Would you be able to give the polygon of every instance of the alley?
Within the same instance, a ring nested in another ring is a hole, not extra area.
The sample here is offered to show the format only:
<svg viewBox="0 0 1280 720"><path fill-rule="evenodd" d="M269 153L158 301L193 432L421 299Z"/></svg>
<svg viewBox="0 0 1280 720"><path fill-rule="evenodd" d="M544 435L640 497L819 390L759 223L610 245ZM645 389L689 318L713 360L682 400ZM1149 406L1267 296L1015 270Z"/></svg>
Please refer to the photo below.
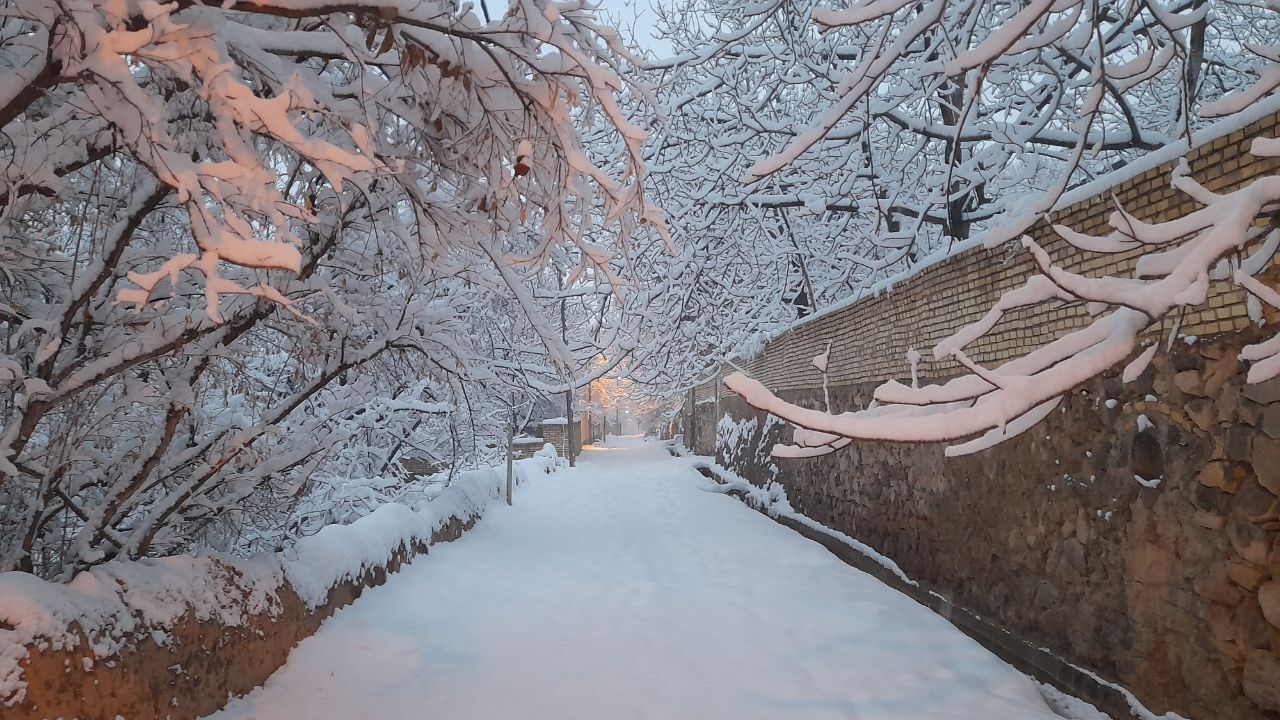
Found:
<svg viewBox="0 0 1280 720"><path fill-rule="evenodd" d="M264 687L213 716L217 720L274 720L440 718L455 720L717 720L853 718L860 720L966 719L1027 720L1056 718L1030 682L937 616L729 497L704 491L710 482L655 443L625 437L586 451L577 468L540 478L518 489L513 509L496 505L475 530L431 553L326 622L318 634L304 641Z"/></svg>

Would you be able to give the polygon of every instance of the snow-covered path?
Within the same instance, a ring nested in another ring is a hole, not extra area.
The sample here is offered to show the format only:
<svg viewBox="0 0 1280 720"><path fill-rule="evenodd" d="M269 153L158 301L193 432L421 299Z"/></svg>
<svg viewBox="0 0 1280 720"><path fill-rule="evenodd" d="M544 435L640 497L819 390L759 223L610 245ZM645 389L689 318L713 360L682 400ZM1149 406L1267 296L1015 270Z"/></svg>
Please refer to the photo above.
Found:
<svg viewBox="0 0 1280 720"><path fill-rule="evenodd" d="M219 720L275 720L445 718L456 720L687 720L814 719L900 720L948 718L1030 720L1055 718L1030 682L926 609L839 561L822 548L726 496L702 491L709 481L657 445L623 438L610 447L587 450L578 468L538 479L518 490L514 509L495 504L476 528L454 543L443 545L326 622L318 634L304 641L264 687L213 716Z"/></svg>

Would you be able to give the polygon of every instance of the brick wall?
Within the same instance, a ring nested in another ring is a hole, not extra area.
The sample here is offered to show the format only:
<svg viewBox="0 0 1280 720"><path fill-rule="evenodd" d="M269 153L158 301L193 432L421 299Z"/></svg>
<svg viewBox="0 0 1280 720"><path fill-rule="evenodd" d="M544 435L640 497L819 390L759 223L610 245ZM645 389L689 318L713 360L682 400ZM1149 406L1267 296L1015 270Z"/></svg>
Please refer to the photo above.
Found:
<svg viewBox="0 0 1280 720"><path fill-rule="evenodd" d="M921 376L940 381L960 374L961 369L953 360L933 361L930 350L939 341L965 325L982 318L1003 292L1021 285L1034 270L1029 254L1020 250L974 248L925 269L886 293L865 299L803 323L769 343L762 355L737 363L751 375L775 391L821 387L821 377L809 362L831 342L830 381L840 385L907 377L906 350L916 348L923 356L919 369ZM1151 222L1169 220L1197 207L1169 183L1176 162L1169 162L1129 180L1104 193L1052 214L1050 222L1041 222L1028 233L1065 269L1091 276L1130 274L1139 251L1108 255L1086 253L1069 246L1052 231L1051 224L1061 224L1087 234L1104 235L1110 232L1108 220L1115 207L1112 197L1138 219ZM1237 188L1260 176L1280 172L1280 158L1256 158L1247 154L1251 138L1280 136L1280 116L1272 116L1195 149L1186 157L1193 177L1212 192ZM1050 340L1089 324L1084 308L1032 308L1009 313L996 329L966 350L972 360L988 367L1018 357ZM1239 330L1249 325L1242 290L1219 283L1213 286L1207 305L1185 314L1179 332L1199 336ZM717 396L718 380L696 388L697 400Z"/></svg>
<svg viewBox="0 0 1280 720"><path fill-rule="evenodd" d="M566 432L567 426L563 421L543 423L543 437L546 443L552 444L561 457L568 458ZM585 440L590 443L591 426L589 413L583 412L578 415L577 425L574 434L574 447L573 452L574 458L580 454Z"/></svg>
<svg viewBox="0 0 1280 720"><path fill-rule="evenodd" d="M768 448L789 438L789 429L763 421L735 447L716 447L718 419L760 417L715 380L692 390L684 413L686 442L756 483L780 482L796 509L887 554L927 589L1010 631L1012 637L1129 687L1156 712L1174 711L1197 720L1280 719L1280 380L1264 386L1244 386L1239 348L1278 331L1280 315L1268 311L1263 329L1252 326L1241 290L1217 283L1207 303L1181 316L1178 333L1197 337L1195 344L1177 343L1132 384L1120 383L1117 370L1074 390L1050 418L1025 435L973 457L945 458L940 445L861 442L826 457L802 460L769 459ZM907 349L921 351L921 382L938 382L961 373L953 361L931 361L933 344L983 316L1004 291L1021 285L1034 269L1026 252L974 248L925 269L888 292L813 318L770 342L758 357L735 362L789 403L820 408L823 380L810 361L830 344L831 401L836 411L861 407L881 381L908 378ZM1169 184L1170 162L1052 215L1052 221L1092 235L1106 235L1114 197L1141 221L1168 220L1195 208ZM1280 118L1270 117L1192 150L1188 157L1192 176L1213 191L1231 190L1261 175L1280 172L1280 159L1259 159L1246 155L1252 137L1280 135ZM1083 310L1045 306L1009 313L995 330L968 348L970 358L995 367L1089 323ZM1088 275L1129 275L1137 254L1093 255L1070 248L1043 222L1029 233L1065 268ZM1133 475L1163 478L1154 489L1137 484ZM1149 328L1150 334L1169 335L1176 319ZM1274 287L1280 278L1274 269L1260 278Z"/></svg>
<svg viewBox="0 0 1280 720"><path fill-rule="evenodd" d="M514 460L533 458L535 454L542 449L545 443L545 439L526 439L522 438L516 440L512 446L512 456Z"/></svg>

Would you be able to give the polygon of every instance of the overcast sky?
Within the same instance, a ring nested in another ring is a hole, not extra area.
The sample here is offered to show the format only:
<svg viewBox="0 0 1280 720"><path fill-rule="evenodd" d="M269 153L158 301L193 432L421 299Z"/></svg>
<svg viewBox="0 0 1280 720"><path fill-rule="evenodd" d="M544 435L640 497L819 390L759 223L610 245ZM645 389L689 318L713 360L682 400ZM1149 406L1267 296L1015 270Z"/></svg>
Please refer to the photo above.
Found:
<svg viewBox="0 0 1280 720"><path fill-rule="evenodd" d="M643 46L652 47L655 40L654 16L651 6L651 0L596 0L600 6L602 16L617 20L619 28L629 38L632 34L633 26L636 41Z"/></svg>
<svg viewBox="0 0 1280 720"><path fill-rule="evenodd" d="M630 40L634 39L638 45L653 52L658 58L670 55L670 45L656 38L655 17L651 6L652 0L591 0L600 7L600 19L615 23L625 39ZM506 6L505 0L489 0L488 7L494 13L494 17L500 17Z"/></svg>

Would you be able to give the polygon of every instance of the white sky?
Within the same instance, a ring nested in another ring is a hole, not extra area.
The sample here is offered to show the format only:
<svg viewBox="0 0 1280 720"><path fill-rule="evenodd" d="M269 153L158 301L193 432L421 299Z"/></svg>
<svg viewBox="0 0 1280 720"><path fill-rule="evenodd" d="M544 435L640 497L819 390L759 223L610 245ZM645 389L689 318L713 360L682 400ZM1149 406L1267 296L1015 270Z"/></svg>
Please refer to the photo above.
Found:
<svg viewBox="0 0 1280 720"><path fill-rule="evenodd" d="M641 47L652 49L656 54L661 55L669 48L666 44L657 40L654 24L654 14L651 8L651 0L596 0L600 7L602 18L614 20L625 38L634 38Z"/></svg>
<svg viewBox="0 0 1280 720"><path fill-rule="evenodd" d="M653 51L656 56L662 57L670 54L670 45L657 39L654 23L655 17L651 7L652 0L591 0L600 7L600 19L615 23L626 40L633 39L642 47ZM506 6L505 0L488 0L488 7L495 17L500 17Z"/></svg>

